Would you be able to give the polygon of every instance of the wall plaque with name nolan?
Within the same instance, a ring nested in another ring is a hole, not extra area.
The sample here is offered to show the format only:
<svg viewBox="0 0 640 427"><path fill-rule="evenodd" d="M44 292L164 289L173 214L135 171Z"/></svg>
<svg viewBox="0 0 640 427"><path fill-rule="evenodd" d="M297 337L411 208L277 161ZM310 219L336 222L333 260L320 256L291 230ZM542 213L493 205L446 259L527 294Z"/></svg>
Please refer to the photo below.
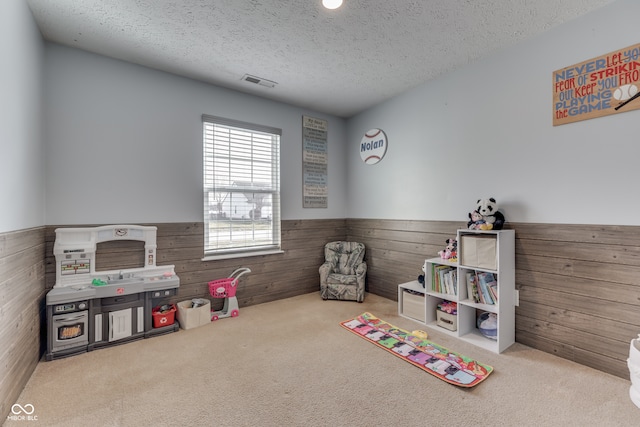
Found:
<svg viewBox="0 0 640 427"><path fill-rule="evenodd" d="M362 161L366 164L372 165L381 161L385 154L387 149L387 138L385 133L380 129L374 128L366 132L360 142L359 148Z"/></svg>

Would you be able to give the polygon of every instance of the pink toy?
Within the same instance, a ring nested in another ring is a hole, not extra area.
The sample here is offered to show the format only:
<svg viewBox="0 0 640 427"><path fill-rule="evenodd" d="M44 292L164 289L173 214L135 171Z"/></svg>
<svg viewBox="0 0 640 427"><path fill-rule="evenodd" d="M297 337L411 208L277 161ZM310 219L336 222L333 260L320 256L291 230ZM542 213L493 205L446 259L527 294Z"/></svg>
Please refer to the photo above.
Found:
<svg viewBox="0 0 640 427"><path fill-rule="evenodd" d="M237 285L239 277L246 273L252 272L249 268L240 268L232 272L229 278L219 279L208 282L209 291L211 296L214 298L225 298L222 311L211 311L211 320L213 321L230 316L236 318L239 314L239 308L236 296Z"/></svg>
<svg viewBox="0 0 640 427"><path fill-rule="evenodd" d="M442 303L438 304L438 309L439 309L444 312L451 314L457 314L457 304L456 302L444 301L443 299Z"/></svg>
<svg viewBox="0 0 640 427"><path fill-rule="evenodd" d="M457 258L457 240L455 239L447 239L446 242L446 246L444 250L438 252L438 256L439 254L442 259L449 259L453 260Z"/></svg>

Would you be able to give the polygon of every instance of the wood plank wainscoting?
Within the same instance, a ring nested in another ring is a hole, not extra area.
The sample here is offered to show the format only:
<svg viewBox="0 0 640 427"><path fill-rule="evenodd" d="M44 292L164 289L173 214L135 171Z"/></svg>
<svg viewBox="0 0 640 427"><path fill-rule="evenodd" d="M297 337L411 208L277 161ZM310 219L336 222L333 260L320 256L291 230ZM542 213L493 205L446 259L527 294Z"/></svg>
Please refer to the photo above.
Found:
<svg viewBox="0 0 640 427"><path fill-rule="evenodd" d="M624 378L629 378L626 363L630 341L640 333L640 227L616 226L508 223L506 227L516 229L516 287L520 292L520 305L516 309L516 340L524 344ZM282 222L282 254L207 262L202 261L203 223L148 224L158 226L158 265L174 264L181 280L179 293L174 302L208 296L207 281L227 277L236 267L247 266L253 271L241 279L238 291L239 307L252 305L317 291L319 287L318 267L324 261L322 247L329 241L346 239L364 242L367 247L365 258L368 264L367 291L393 300L397 300L397 284L416 279L425 258L434 257L466 222L360 219L328 219L324 220L287 220ZM0 234L0 361L3 371L0 380L0 414L6 415L31 374L45 347L44 298L55 282L55 260L53 254L56 225ZM117 268L132 259L132 253L121 247L106 245L99 250L104 253L101 268ZM211 300L215 309L221 309L222 301Z"/></svg>
<svg viewBox="0 0 640 427"><path fill-rule="evenodd" d="M45 292L45 268L44 264L45 250L44 226L0 234L0 416L4 419L9 414L11 406L15 403L35 368L43 352L45 311L44 302Z"/></svg>
<svg viewBox="0 0 640 427"><path fill-rule="evenodd" d="M630 378L627 364L630 341L640 333L640 227L620 226L507 223L506 228L516 229L516 287L519 291L519 305L516 309L516 341L532 347L623 378ZM368 291L397 301L397 284L416 279L425 258L434 257L445 245L445 240L455 236L457 227L466 227L466 223L451 222L347 219L348 239L363 242L367 247Z"/></svg>
<svg viewBox="0 0 640 427"><path fill-rule="evenodd" d="M253 273L242 276L237 289L238 304L242 307L282 299L319 290L319 276L318 269L324 260L323 247L328 241L345 239L346 234L346 219L324 219L320 220L282 220L282 246L284 253L280 254L212 261L202 261L204 240L204 223L136 224L157 226L157 265L174 265L181 282L178 294L171 303L196 298L209 298L214 309L220 310L224 301L220 299L211 299L208 290L208 282L215 279L226 278L238 267L249 267ZM105 242L98 247L96 259L96 270L104 270L142 266L144 261L142 252L137 245L128 245L129 242ZM53 253L55 238L55 229L59 227L75 227L70 225L60 226L46 226L46 286L48 291L55 285L55 259ZM98 225L83 225L78 227L90 227Z"/></svg>

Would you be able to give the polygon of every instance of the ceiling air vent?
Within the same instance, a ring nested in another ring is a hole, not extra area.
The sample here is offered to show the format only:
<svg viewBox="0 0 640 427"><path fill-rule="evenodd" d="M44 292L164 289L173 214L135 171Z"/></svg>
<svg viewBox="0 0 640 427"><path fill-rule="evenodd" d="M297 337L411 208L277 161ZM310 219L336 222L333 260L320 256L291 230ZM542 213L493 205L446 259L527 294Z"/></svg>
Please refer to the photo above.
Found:
<svg viewBox="0 0 640 427"><path fill-rule="evenodd" d="M245 74L242 78L242 80L269 88L274 88L277 83L266 79L255 76L249 75L250 74Z"/></svg>

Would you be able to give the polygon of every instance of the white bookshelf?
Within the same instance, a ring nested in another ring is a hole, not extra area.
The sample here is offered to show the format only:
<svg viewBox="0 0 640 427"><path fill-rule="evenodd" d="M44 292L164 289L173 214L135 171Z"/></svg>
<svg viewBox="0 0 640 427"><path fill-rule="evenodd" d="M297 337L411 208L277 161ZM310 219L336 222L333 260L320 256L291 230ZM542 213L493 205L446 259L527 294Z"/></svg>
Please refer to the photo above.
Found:
<svg viewBox="0 0 640 427"><path fill-rule="evenodd" d="M515 307L516 303L515 278L515 230L485 231L461 229L457 231L458 251L458 262L453 262L439 258L425 259L425 287L417 281L399 284L398 311L400 316L409 318L445 334L458 338L500 354L515 342ZM464 236L480 237L487 239L495 239L495 268L487 268L464 264L466 260L461 256L464 250ZM486 272L491 273L496 277L498 302L494 304L475 303L467 291L466 278L467 272L477 273ZM455 295L432 291L433 275L433 265L444 265L453 268L457 273L457 291ZM444 300L457 302L456 331L451 331L437 325L436 312L438 304ZM424 294L424 322L406 314L403 309L404 301L404 290L410 290ZM497 313L497 339L493 340L482 335L476 325L478 313L484 312Z"/></svg>

